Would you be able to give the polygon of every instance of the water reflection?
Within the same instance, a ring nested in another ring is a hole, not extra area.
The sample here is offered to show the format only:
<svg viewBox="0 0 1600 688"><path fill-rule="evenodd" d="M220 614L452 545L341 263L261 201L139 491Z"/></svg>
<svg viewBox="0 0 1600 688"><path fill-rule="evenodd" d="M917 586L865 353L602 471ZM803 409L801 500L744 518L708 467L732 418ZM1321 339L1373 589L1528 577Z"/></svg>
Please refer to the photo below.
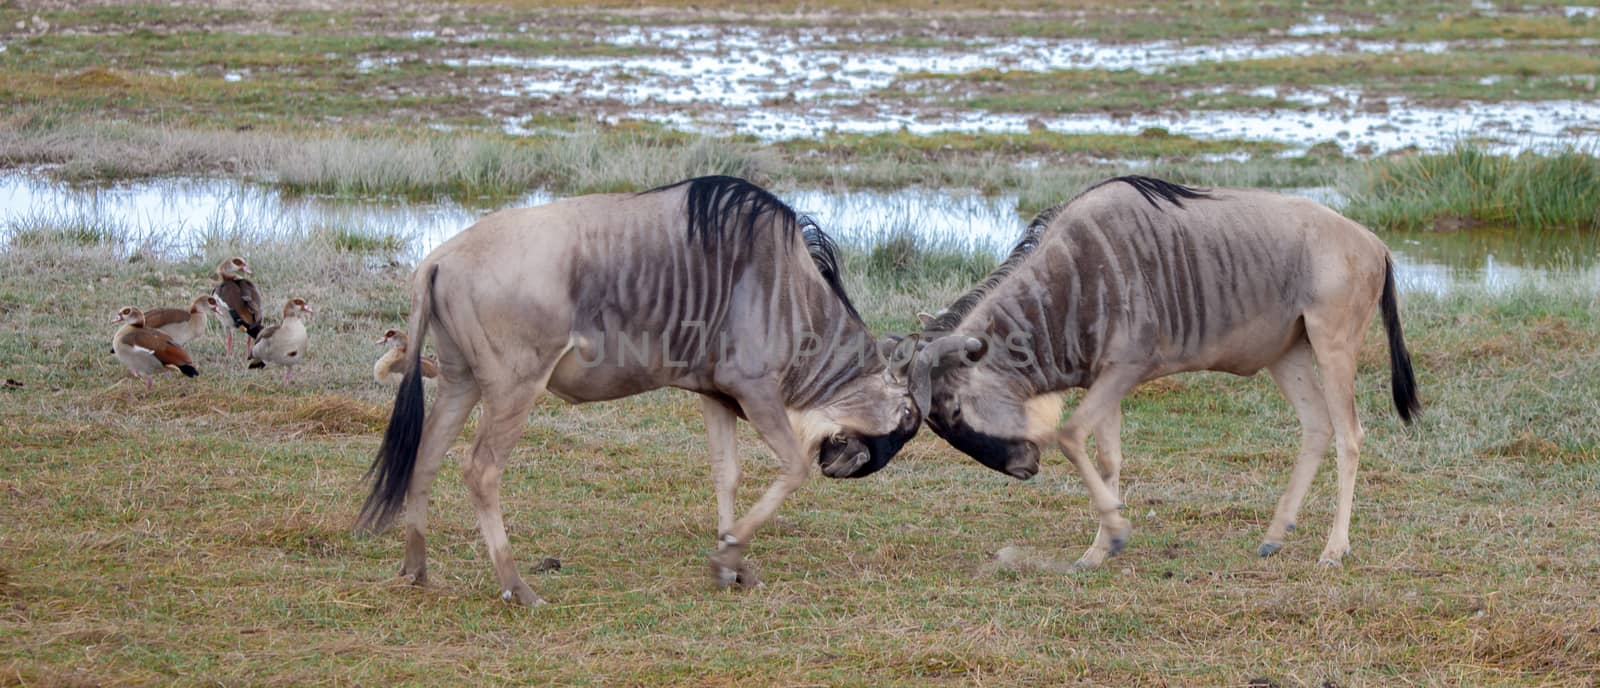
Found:
<svg viewBox="0 0 1600 688"><path fill-rule="evenodd" d="M172 179L92 187L75 187L24 175L0 175L0 234L6 237L32 227L75 225L111 228L128 246L179 254L218 242L303 237L330 231L400 238L406 248L398 258L412 262L495 208L444 202L424 204L377 200L354 201L288 194L258 185L212 179ZM1485 229L1450 233L1386 233L1384 238L1396 255L1398 286L1404 291L1446 292L1468 286L1496 292L1523 286L1541 287L1565 284L1600 293L1600 236L1593 233L1535 232ZM799 211L813 216L842 244L864 248L907 233L929 248L1006 252L1014 242L1025 219L1018 215L1015 196L985 196L957 191L908 189L896 191L829 192L806 190L779 193ZM547 193L537 191L505 205L536 205L552 199ZM1325 188L1292 192L1336 203L1339 197Z"/></svg>

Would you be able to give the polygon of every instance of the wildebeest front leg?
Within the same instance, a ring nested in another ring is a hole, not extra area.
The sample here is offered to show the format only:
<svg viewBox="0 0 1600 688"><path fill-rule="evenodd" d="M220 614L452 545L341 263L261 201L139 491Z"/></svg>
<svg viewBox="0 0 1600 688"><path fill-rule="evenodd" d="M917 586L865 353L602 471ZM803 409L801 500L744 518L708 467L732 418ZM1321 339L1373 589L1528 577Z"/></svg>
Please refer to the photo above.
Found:
<svg viewBox="0 0 1600 688"><path fill-rule="evenodd" d="M1309 343L1304 341L1290 349L1279 361L1268 366L1271 376L1295 410L1302 426L1302 444L1286 490L1278 502L1274 516L1258 552L1261 557L1269 556L1281 549L1288 534L1294 527L1297 516L1322 459L1331 443L1332 429L1323 391L1317 380Z"/></svg>
<svg viewBox="0 0 1600 688"><path fill-rule="evenodd" d="M1131 523L1120 514L1121 504L1116 494L1086 453L1085 442L1090 428L1094 428L1114 413L1120 414L1120 401L1140 379L1135 370L1109 370L1090 387L1082 401L1069 417L1057 436L1058 445L1063 453L1077 468L1088 490L1092 505L1100 518L1100 532L1105 533L1104 547L1100 547L1101 537L1097 535L1096 542L1075 564L1081 567L1098 566L1122 549L1131 534Z"/></svg>
<svg viewBox="0 0 1600 688"><path fill-rule="evenodd" d="M737 453L736 430L737 416L723 401L707 396L701 396L702 408L707 430L709 455L717 504L717 533L719 537L730 533L735 521L736 493L741 474Z"/></svg>
<svg viewBox="0 0 1600 688"><path fill-rule="evenodd" d="M1095 445L1095 456L1098 469L1113 497L1120 503L1120 468L1123 459L1121 450L1120 427L1122 417L1119 401L1096 426L1094 431ZM1098 558L1102 561L1115 552L1112 542L1115 533L1109 532L1102 521L1089 551L1099 553Z"/></svg>
<svg viewBox="0 0 1600 688"><path fill-rule="evenodd" d="M759 585L752 569L743 561L743 554L755 532L770 519L784 500L807 480L810 468L788 419L787 413L774 391L755 398L740 397L739 402L747 417L758 433L778 457L781 468L779 477L743 517L733 524L732 528L719 536L718 548L711 557L712 570L721 585L737 584L744 588Z"/></svg>

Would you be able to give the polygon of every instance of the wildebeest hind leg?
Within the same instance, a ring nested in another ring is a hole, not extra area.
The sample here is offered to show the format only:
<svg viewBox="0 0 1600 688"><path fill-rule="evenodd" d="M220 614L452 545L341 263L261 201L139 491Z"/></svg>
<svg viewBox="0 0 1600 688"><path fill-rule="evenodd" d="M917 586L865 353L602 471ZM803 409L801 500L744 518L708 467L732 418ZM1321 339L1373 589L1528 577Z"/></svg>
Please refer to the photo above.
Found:
<svg viewBox="0 0 1600 688"><path fill-rule="evenodd" d="M1120 514L1121 505L1116 494L1102 477L1099 470L1086 455L1085 444L1090 428L1096 427L1113 412L1118 410L1121 400L1141 379L1137 370L1122 368L1106 371L1092 386L1058 433L1057 440L1061 451L1076 467L1088 490L1092 505L1100 518L1100 529L1108 534L1104 549L1090 548L1075 564L1081 567L1093 567L1102 564L1105 559L1118 553L1126 543L1131 533L1131 523Z"/></svg>
<svg viewBox="0 0 1600 688"><path fill-rule="evenodd" d="M1310 344L1303 339L1269 367L1269 372L1285 397L1294 408L1301 423L1302 443L1287 487L1279 501L1273 518L1258 552L1260 556L1270 556L1282 548L1288 532L1294 528L1295 521L1322 459L1331 443L1332 431L1323 390L1317 381Z"/></svg>
<svg viewBox="0 0 1600 688"><path fill-rule="evenodd" d="M1333 525L1325 548L1317 562L1324 566L1339 566L1350 550L1349 529L1353 508L1353 498L1363 432L1356 412L1354 391L1357 357L1363 332L1371 314L1370 307L1364 317L1355 318L1333 327L1307 316L1307 329L1323 379L1324 395L1335 437L1338 498Z"/></svg>
<svg viewBox="0 0 1600 688"><path fill-rule="evenodd" d="M479 395L478 385L464 374L448 374L440 378L437 398L425 420L416 463L407 492L405 504L405 552L400 574L419 586L426 583L425 524L428 511L428 497L433 482L450 446L459 434Z"/></svg>
<svg viewBox="0 0 1600 688"><path fill-rule="evenodd" d="M528 415L543 389L548 376L548 370L536 381L504 380L490 388L488 380L480 379L478 383L484 387L484 407L470 457L464 465L464 478L501 591L502 599L530 606L543 602L519 576L505 530L499 494L500 478L509 456L523 430Z"/></svg>
<svg viewBox="0 0 1600 688"><path fill-rule="evenodd" d="M1120 468L1123 460L1120 437L1120 428L1122 417L1119 402L1112 407L1106 416L1094 429L1096 463L1100 474L1114 498L1120 502ZM1100 551L1104 553L1099 557L1102 561L1112 553L1113 549L1112 541L1115 534L1108 531L1103 522L1098 529L1090 551Z"/></svg>

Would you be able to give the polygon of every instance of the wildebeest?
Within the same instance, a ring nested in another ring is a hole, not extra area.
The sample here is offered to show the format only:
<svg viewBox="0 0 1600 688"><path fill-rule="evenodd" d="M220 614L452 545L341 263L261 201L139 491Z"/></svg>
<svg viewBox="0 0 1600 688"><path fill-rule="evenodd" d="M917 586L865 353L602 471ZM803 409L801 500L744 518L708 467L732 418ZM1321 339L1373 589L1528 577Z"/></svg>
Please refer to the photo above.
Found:
<svg viewBox="0 0 1600 688"><path fill-rule="evenodd" d="M701 393L717 501L719 536L711 567L722 584L753 582L742 555L753 534L807 478L812 460L830 477L861 477L882 467L919 426L901 370L894 376L878 355L877 344L843 291L832 241L816 226L757 185L731 177L702 177L636 194L592 195L490 215L440 246L418 265L412 280L409 363L372 471L373 483L358 525L382 529L405 503L406 545L401 575L425 581L424 527L429 489L447 449L477 402L484 402L478 430L463 469L503 597L528 605L539 600L517 573L504 529L498 491L500 474L536 399L546 390L571 403L615 399L666 386ZM781 475L741 520L735 521L734 498L739 476L734 433L737 416L748 419L781 462ZM433 332L440 374L435 403L424 421L419 355Z"/></svg>
<svg viewBox="0 0 1600 688"><path fill-rule="evenodd" d="M1097 566L1124 546L1132 526L1119 512L1121 398L1143 381L1185 371L1214 370L1249 376L1265 367L1300 417L1303 446L1259 552L1264 557L1280 549L1331 439L1336 438L1338 499L1335 520L1319 563L1337 566L1346 554L1362 429L1353 400L1357 357L1370 318L1380 305L1388 338L1394 404L1408 424L1419 408L1409 356L1402 338L1389 251L1371 231L1314 201L1255 190L1221 189L1205 191L1136 175L1105 181L1033 219L1012 254L982 284L925 324L910 385L931 430L990 468L1024 480L1038 472L1040 444L1056 443L1082 474L1101 528L1079 565ZM1087 387L1083 400L1057 430L1063 391ZM1090 432L1096 437L1096 464L1091 464L1084 445Z"/></svg>

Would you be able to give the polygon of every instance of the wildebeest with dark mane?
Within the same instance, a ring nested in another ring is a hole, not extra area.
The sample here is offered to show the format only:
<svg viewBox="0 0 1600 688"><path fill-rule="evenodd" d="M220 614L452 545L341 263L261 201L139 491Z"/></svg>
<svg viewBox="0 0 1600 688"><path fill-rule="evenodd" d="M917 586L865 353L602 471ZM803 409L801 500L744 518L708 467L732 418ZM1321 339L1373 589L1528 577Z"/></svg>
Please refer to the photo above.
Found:
<svg viewBox="0 0 1600 688"><path fill-rule="evenodd" d="M501 473L535 401L546 391L573 403L615 399L667 386L701 394L717 501L718 541L710 562L720 583L754 583L742 556L753 534L808 477L812 461L830 478L859 477L881 469L919 426L901 370L892 376L842 287L833 245L823 232L767 191L732 177L702 177L636 194L591 195L490 215L441 245L419 264L412 281L409 362L378 454L369 473L373 482L357 526L375 531L385 528L405 505L405 554L400 575L426 581L424 531L429 489L450 444L479 400L484 408L463 473L504 599L528 605L540 600L518 575L505 533L498 493ZM741 520L735 520L735 491L740 477L734 434L737 417L746 418L779 458L782 474ZM439 371L435 402L424 420L422 383L417 360L432 333Z"/></svg>
<svg viewBox="0 0 1600 688"><path fill-rule="evenodd" d="M1081 472L1101 528L1079 565L1096 566L1123 548L1132 526L1119 512L1121 398L1143 381L1185 371L1214 370L1249 376L1265 367L1295 409L1302 424L1302 448L1259 552L1264 557L1281 548L1331 440L1336 440L1338 498L1335 519L1319 563L1337 566L1347 553L1359 449L1363 436L1354 401L1357 355L1372 315L1380 306L1388 338L1394 404L1408 424L1419 408L1409 356L1402 337L1390 253L1374 233L1314 201L1255 190L1203 190L1134 175L1105 181L1035 218L1010 256L982 284L935 318L926 319L911 379L914 397L931 430L992 469L1026 480L1038 471L1040 445L1056 444ZM1058 428L1063 393L1069 388L1088 388L1080 404ZM1091 431L1097 441L1093 465L1084 445Z"/></svg>

